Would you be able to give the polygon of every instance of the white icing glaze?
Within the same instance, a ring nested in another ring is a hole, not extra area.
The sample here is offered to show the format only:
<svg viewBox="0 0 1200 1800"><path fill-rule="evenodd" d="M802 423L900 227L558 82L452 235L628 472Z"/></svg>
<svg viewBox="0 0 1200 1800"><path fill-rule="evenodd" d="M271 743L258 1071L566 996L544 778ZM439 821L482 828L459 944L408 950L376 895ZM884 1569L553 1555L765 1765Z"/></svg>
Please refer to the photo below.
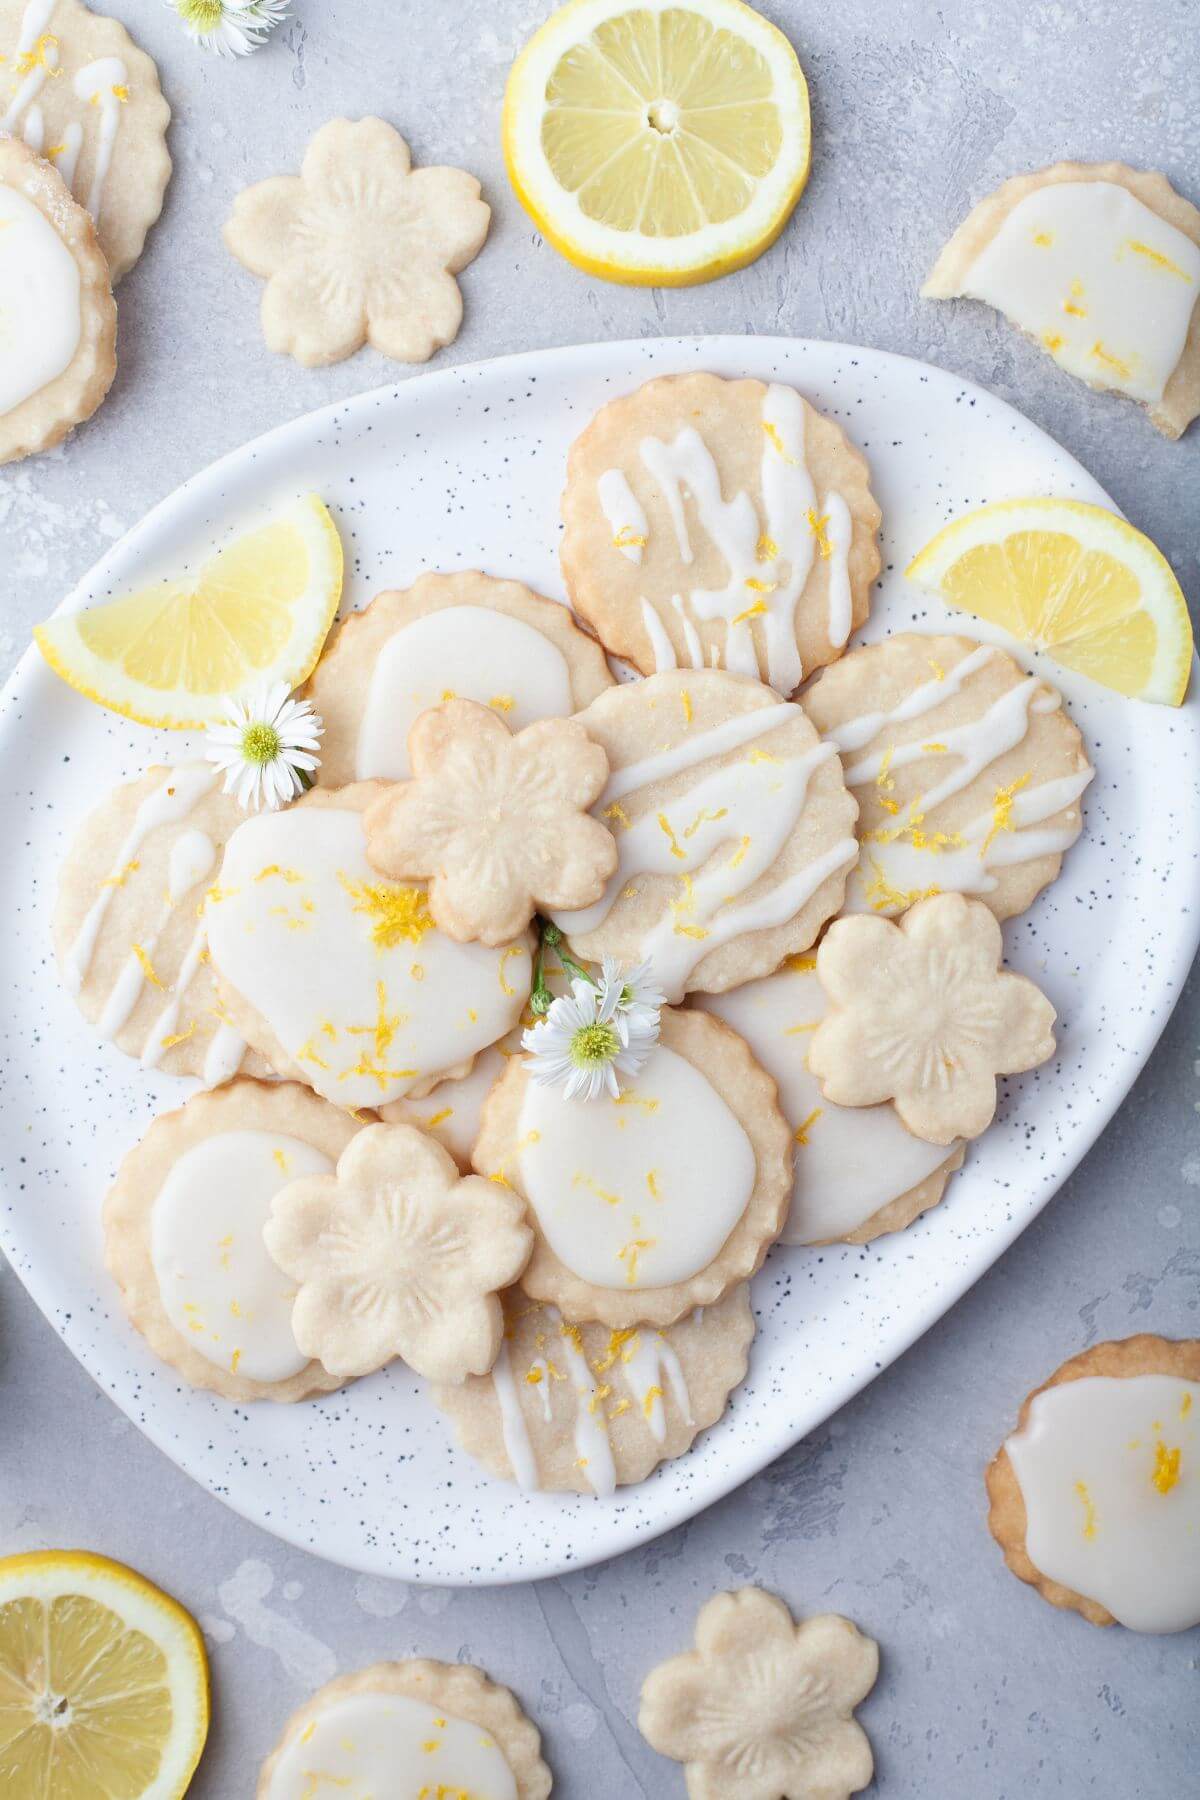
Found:
<svg viewBox="0 0 1200 1800"><path fill-rule="evenodd" d="M36 100L47 80L57 70L59 63L57 40L49 36L49 26L58 0L27 0L18 34L13 61L18 85L4 113L0 117L0 131L15 131L24 113Z"/></svg>
<svg viewBox="0 0 1200 1800"><path fill-rule="evenodd" d="M704 761L751 743L776 727L797 717L792 703L782 702L736 715L706 730L687 737L671 748L613 770L606 785L600 804L607 805L642 787L697 766Z"/></svg>
<svg viewBox="0 0 1200 1800"><path fill-rule="evenodd" d="M281 1755L273 1771L264 1800L319 1800L324 1795L345 1794L345 1800L519 1800L514 1774L494 1740L482 1728L406 1695L367 1692L349 1695L314 1710L311 1721Z"/></svg>
<svg viewBox="0 0 1200 1800"><path fill-rule="evenodd" d="M72 254L41 210L26 195L0 182L0 415L6 414L61 375L74 358L81 334L81 288L79 270Z"/></svg>
<svg viewBox="0 0 1200 1800"><path fill-rule="evenodd" d="M136 949L131 951L117 977L96 1027L101 1038L107 1041L116 1035L127 1021L139 999L150 974L157 942L176 908L215 865L217 852L212 840L200 830L186 830L174 841L169 854L167 884L158 922ZM177 978L174 994L150 1032L142 1067L154 1067L166 1047L164 1040L174 1032L186 986L198 968L203 946L193 958L196 942L195 936ZM172 1017L169 1026L162 1023L166 1016Z"/></svg>
<svg viewBox="0 0 1200 1800"><path fill-rule="evenodd" d="M548 1309L553 1320L560 1327L562 1352L566 1365L566 1375L575 1392L574 1441L577 1463L593 1491L598 1497L610 1497L616 1489L616 1470L601 1398L596 1380L583 1352L581 1334L571 1327L563 1327L559 1315L552 1309Z"/></svg>
<svg viewBox="0 0 1200 1800"><path fill-rule="evenodd" d="M201 1085L207 1088L215 1087L232 1078L240 1066L248 1047L244 1038L240 1036L232 1026L222 1021L210 1041L206 1054Z"/></svg>
<svg viewBox="0 0 1200 1800"><path fill-rule="evenodd" d="M961 291L998 308L1018 327L1036 337L1065 369L1087 382L1120 391L1146 402L1158 401L1183 352L1192 311L1200 290L1200 248L1121 185L1098 181L1052 183L1022 198L968 269Z"/></svg>
<svg viewBox="0 0 1200 1800"><path fill-rule="evenodd" d="M705 665L705 661L702 643L696 628L687 613L682 595L678 594L672 596L671 603L680 620L683 631L689 666L701 670Z"/></svg>
<svg viewBox="0 0 1200 1800"><path fill-rule="evenodd" d="M421 886L404 888L382 880L367 862L361 813L334 807L303 806L247 819L232 835L207 913L211 954L218 971L264 1020L317 1092L345 1107L384 1105L417 1084L470 1058L514 1027L530 983L530 960L526 942L493 949L478 943L456 943L428 925Z"/></svg>
<svg viewBox="0 0 1200 1800"><path fill-rule="evenodd" d="M641 602L642 616L654 654L655 662L655 672L659 673L673 669L678 665L672 643L659 615L651 603L643 597Z"/></svg>
<svg viewBox="0 0 1200 1800"><path fill-rule="evenodd" d="M981 645L944 674L930 680L914 690L892 709L859 716L834 726L824 735L842 753L858 750L870 743L888 725L904 723L923 716L960 692L967 680L997 654L993 646Z"/></svg>
<svg viewBox="0 0 1200 1800"><path fill-rule="evenodd" d="M83 139L83 127L78 121L70 121L63 130L61 148L53 147L49 153L49 158L54 164L66 186L73 189L76 170Z"/></svg>
<svg viewBox="0 0 1200 1800"><path fill-rule="evenodd" d="M1169 1632L1200 1625L1200 1384L1161 1374L1123 1378L1089 1377L1059 1383L1036 1396L1024 1427L1005 1443L1027 1512L1026 1545L1031 1559L1041 1573L1104 1605L1123 1624L1138 1631Z"/></svg>
<svg viewBox="0 0 1200 1800"><path fill-rule="evenodd" d="M665 1396L668 1386L685 1421L691 1425L690 1398L680 1361L666 1338L659 1332L643 1327L616 1353L634 1400L657 1443L664 1444L666 1432Z"/></svg>
<svg viewBox="0 0 1200 1800"><path fill-rule="evenodd" d="M795 1139L793 1199L781 1239L788 1244L808 1244L837 1239L858 1228L885 1204L922 1182L953 1153L955 1146L932 1146L906 1132L891 1106L840 1108L825 1099L805 1060L813 1029L826 1014L826 1000L814 968L786 966L773 975L719 995L698 995L698 1004L726 1021L747 1042L756 1059L778 1083L779 1103Z"/></svg>
<svg viewBox="0 0 1200 1800"><path fill-rule="evenodd" d="M500 1413L501 1427L506 1453L516 1481L523 1491L534 1491L540 1487L535 1453L527 1424L524 1418L515 1381L507 1342L502 1342L491 1375ZM547 1378L543 1365L543 1384Z"/></svg>
<svg viewBox="0 0 1200 1800"><path fill-rule="evenodd" d="M92 181L85 204L95 221L100 220L104 189L120 124L121 108L128 97L128 69L120 57L110 56L95 60L79 69L73 83L76 98L100 108L100 126Z"/></svg>
<svg viewBox="0 0 1200 1800"><path fill-rule="evenodd" d="M597 491L601 507L613 534L612 543L625 557L636 565L641 564L649 527L645 513L621 470L613 468L602 473L598 480Z"/></svg>
<svg viewBox="0 0 1200 1800"><path fill-rule="evenodd" d="M435 1137L462 1164L468 1164L479 1134L483 1105L493 1085L502 1076L507 1059L500 1049L491 1047L480 1053L467 1076L440 1082L421 1100L402 1098L389 1109L389 1118L413 1124Z"/></svg>
<svg viewBox="0 0 1200 1800"><path fill-rule="evenodd" d="M564 1100L560 1091L529 1080L520 1116L518 1156L522 1188L555 1255L579 1277L603 1288L656 1288L687 1279L711 1263L743 1214L757 1179L754 1151L742 1125L700 1070L661 1044L651 1054L636 1082L616 1100Z"/></svg>
<svg viewBox="0 0 1200 1800"><path fill-rule="evenodd" d="M22 130L23 141L39 156L43 151L45 134L44 117L41 106L35 103L28 108Z"/></svg>
<svg viewBox="0 0 1200 1800"><path fill-rule="evenodd" d="M356 778L407 779L411 774L407 745L409 730L419 714L453 696L495 706L515 732L540 719L567 716L575 710L567 661L555 643L524 621L482 606L447 607L414 620L395 633L385 644L373 669L357 745Z"/></svg>
<svg viewBox="0 0 1200 1800"><path fill-rule="evenodd" d="M297 1177L331 1172L332 1160L303 1140L259 1130L221 1132L189 1148L173 1165L154 1202L151 1223L151 1256L165 1311L177 1331L212 1364L260 1382L284 1381L304 1368L309 1360L298 1350L290 1325L295 1289L268 1256L262 1233L274 1194Z"/></svg>
<svg viewBox="0 0 1200 1800"><path fill-rule="evenodd" d="M923 761L935 761L939 767L950 760L949 772L922 796L922 809L927 813L969 785L987 766L1021 742L1028 731L1029 711L1054 711L1061 701L1047 692L1038 677L1031 676L999 696L979 718L940 733L940 748L934 751L918 740L858 760L844 769L846 784L852 786L876 781L883 771L885 755L889 772Z"/></svg>

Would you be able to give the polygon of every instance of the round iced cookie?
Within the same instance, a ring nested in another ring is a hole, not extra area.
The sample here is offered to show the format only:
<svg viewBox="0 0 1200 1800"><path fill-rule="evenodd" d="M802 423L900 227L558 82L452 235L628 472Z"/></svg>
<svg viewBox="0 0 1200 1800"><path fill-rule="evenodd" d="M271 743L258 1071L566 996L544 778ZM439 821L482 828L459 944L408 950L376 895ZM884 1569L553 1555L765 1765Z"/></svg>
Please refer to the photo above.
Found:
<svg viewBox="0 0 1200 1800"><path fill-rule="evenodd" d="M594 961L609 953L628 967L649 957L658 984L672 1003L691 990L722 991L775 969L785 956L807 949L842 902L846 877L859 854L853 828L857 810L832 747L821 743L803 711L751 678L714 670L670 672L610 689L580 715L580 724L609 753L610 777L595 812L615 834L619 865L601 900L585 910L554 914L577 955Z"/></svg>
<svg viewBox="0 0 1200 1800"><path fill-rule="evenodd" d="M278 1744L261 1769L255 1800L309 1800L321 1787L392 1800L549 1800L552 1778L540 1754L540 1735L508 1690L493 1683L475 1666L416 1659L379 1664L327 1683L290 1717Z"/></svg>
<svg viewBox="0 0 1200 1800"><path fill-rule="evenodd" d="M1092 387L1122 393L1147 406L1152 423L1168 438L1178 438L1200 409L1200 210L1175 191L1164 175L1118 164L1063 163L1010 179L977 204L941 252L921 292L924 298L972 297L998 309L1067 371Z"/></svg>
<svg viewBox="0 0 1200 1800"><path fill-rule="evenodd" d="M53 924L55 953L64 983L100 1036L151 1069L198 1077L212 1087L238 1073L269 1074L271 1065L249 1050L219 1001L208 953L208 921L224 845L246 815L220 788L219 774L207 763L153 767L137 780L120 786L80 825L64 860Z"/></svg>
<svg viewBox="0 0 1200 1800"><path fill-rule="evenodd" d="M744 1379L755 1326L747 1284L743 1282L710 1307L698 1308L661 1332L649 1326L618 1330L596 1323L569 1325L554 1307L530 1299L520 1286L505 1296L505 1340L492 1373L457 1386L437 1385L434 1400L451 1418L462 1446L494 1473L528 1491L571 1491L609 1497L617 1487L641 1482L660 1463L684 1454L699 1435L723 1415L733 1389Z"/></svg>
<svg viewBox="0 0 1200 1800"><path fill-rule="evenodd" d="M671 1324L697 1305L710 1305L757 1270L782 1226L791 1192L790 1134L777 1103L775 1084L732 1030L707 1014L663 1009L660 1038L636 1079L615 1098L566 1099L561 1087L533 1080L525 1058L514 1058L486 1101L474 1160L477 1172L515 1187L529 1205L536 1246L521 1283L532 1299L550 1302L571 1322L599 1321L611 1327Z"/></svg>
<svg viewBox="0 0 1200 1800"><path fill-rule="evenodd" d="M192 1384L237 1401L265 1399L293 1401L343 1385L299 1350L290 1325L294 1288L270 1258L262 1235L275 1193L300 1176L329 1173L359 1127L347 1114L294 1083L267 1083L242 1077L212 1093L197 1093L179 1110L159 1116L123 1162L103 1207L105 1263L119 1286L126 1311L153 1351Z"/></svg>
<svg viewBox="0 0 1200 1800"><path fill-rule="evenodd" d="M98 409L115 375L116 310L108 269L89 214L74 202L56 170L19 140L0 134L0 465L49 448Z"/></svg>
<svg viewBox="0 0 1200 1800"><path fill-rule="evenodd" d="M164 142L171 115L152 59L135 44L119 21L89 10L77 0L0 0L0 75L8 76L0 97L0 130L22 138L35 153L49 159L79 204L93 216L114 286L138 260L148 230L159 216L172 165Z"/></svg>
<svg viewBox="0 0 1200 1800"><path fill-rule="evenodd" d="M1121 1624L1138 1631L1164 1634L1200 1625L1200 1339L1174 1341L1144 1334L1096 1345L1066 1362L1024 1402L1017 1427L988 1467L989 1525L1011 1571L1055 1606L1076 1610L1094 1625Z"/></svg>
<svg viewBox="0 0 1200 1800"><path fill-rule="evenodd" d="M1005 651L964 637L903 634L852 651L806 690L802 704L825 741L839 751L846 782L858 799L861 855L846 887L845 910L897 914L920 898L942 892L959 892L982 900L1001 921L1026 909L1060 871L1063 856L1082 831L1081 795L1093 776L1080 733L1066 714L1059 693L1038 676L1028 676Z"/></svg>
<svg viewBox="0 0 1200 1800"><path fill-rule="evenodd" d="M888 1233L902 1230L942 1199L950 1175L962 1165L963 1149L956 1144L951 1152L918 1139L904 1128L890 1105L846 1109L826 1100L806 1063L807 1040L826 1012L826 1000L816 973L815 956L792 957L777 973L717 996L697 996L698 1004L734 1029L778 1085L779 1104L793 1134L794 1180L790 1211L781 1234L782 1243L816 1245L839 1241L861 1245Z"/></svg>
<svg viewBox="0 0 1200 1800"><path fill-rule="evenodd" d="M423 884L403 886L383 880L367 861L362 812L383 789L382 783L362 783L340 790L314 790L286 810L246 818L231 837L206 911L209 945L223 1004L232 1023L278 1072L306 1082L325 1098L348 1108L373 1107L425 1093L441 1079L468 1072L475 1055L513 1030L529 993L531 968L528 936L501 947L455 942L433 927Z"/></svg>
<svg viewBox="0 0 1200 1800"><path fill-rule="evenodd" d="M563 504L562 564L570 600L607 646L647 674L672 668L719 666L760 678L786 697L811 672L836 658L868 614L870 589L881 567L876 538L882 514L870 492L868 464L837 425L814 409L792 387L699 374L660 377L605 405L571 447Z"/></svg>
<svg viewBox="0 0 1200 1800"><path fill-rule="evenodd" d="M514 732L544 718L565 717L583 708L613 682L602 647L577 626L566 606L539 596L521 584L472 571L425 575L407 590L385 592L341 624L311 678L307 693L325 723L319 784L330 787L372 778L403 780L411 776L407 747L408 731L419 714L453 696L494 706Z"/></svg>

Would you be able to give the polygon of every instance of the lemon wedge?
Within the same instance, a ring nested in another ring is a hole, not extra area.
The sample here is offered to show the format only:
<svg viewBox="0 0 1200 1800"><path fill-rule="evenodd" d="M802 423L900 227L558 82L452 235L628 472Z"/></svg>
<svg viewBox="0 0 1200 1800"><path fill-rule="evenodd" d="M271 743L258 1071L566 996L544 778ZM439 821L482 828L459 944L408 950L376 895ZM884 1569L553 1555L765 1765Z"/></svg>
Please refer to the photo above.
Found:
<svg viewBox="0 0 1200 1800"><path fill-rule="evenodd" d="M922 549L905 571L909 579L939 594L948 606L967 611L1004 629L1020 642L1046 652L1055 661L1125 695L1177 706L1184 699L1191 668L1194 638L1185 600L1168 562L1150 540L1112 512L1080 501L1036 498L989 504L949 524Z"/></svg>
<svg viewBox="0 0 1200 1800"><path fill-rule="evenodd" d="M514 190L547 239L580 268L611 280L643 285L683 285L704 281L744 266L775 241L809 177L811 138L807 84L794 50L782 33L740 0L678 0L678 4L637 4L627 0L572 0L536 31L515 62L507 84L503 115L503 150Z"/></svg>
<svg viewBox="0 0 1200 1800"><path fill-rule="evenodd" d="M209 1717L208 1667L202 1636L194 1620L170 1597L125 1565L83 1552L49 1551L0 1559L0 1793L18 1800L172 1800L185 1793L205 1742Z"/></svg>
<svg viewBox="0 0 1200 1800"><path fill-rule="evenodd" d="M222 716L225 697L243 698L263 684L281 682L294 689L312 672L341 596L343 557L337 530L325 505L311 494L215 553L198 571L74 613L54 617L34 629L35 640L57 674L90 699L147 725L177 729L199 728Z"/></svg>

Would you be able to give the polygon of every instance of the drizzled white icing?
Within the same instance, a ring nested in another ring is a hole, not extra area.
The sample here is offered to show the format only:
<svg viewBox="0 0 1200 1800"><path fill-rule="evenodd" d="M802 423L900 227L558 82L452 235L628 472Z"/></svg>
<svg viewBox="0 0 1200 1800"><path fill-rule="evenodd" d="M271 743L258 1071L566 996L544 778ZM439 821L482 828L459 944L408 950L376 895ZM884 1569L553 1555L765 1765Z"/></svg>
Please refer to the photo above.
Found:
<svg viewBox="0 0 1200 1800"><path fill-rule="evenodd" d="M62 375L77 351L81 332L81 284L77 262L42 211L21 192L0 182L0 417Z"/></svg>
<svg viewBox="0 0 1200 1800"><path fill-rule="evenodd" d="M1105 1606L1123 1625L1145 1632L1179 1631L1200 1624L1200 1383L1155 1373L1124 1378L1090 1377L1057 1383L1034 1398L1025 1426L1005 1444L1026 1508L1026 1548L1040 1573Z"/></svg>
<svg viewBox="0 0 1200 1800"><path fill-rule="evenodd" d="M844 767L845 780L850 787L878 780L886 754L888 773L918 762L949 759L949 772L922 796L922 805L927 813L969 785L991 763L1021 742L1027 733L1029 712L1052 712L1062 704L1058 695L1047 692L1039 678L1031 676L999 696L980 717L941 733L940 748L934 751L920 742L905 743L887 752L869 755Z"/></svg>
<svg viewBox="0 0 1200 1800"><path fill-rule="evenodd" d="M515 1778L497 1743L478 1725L458 1718L422 1701L399 1694L365 1692L346 1696L318 1709L277 1761L263 1800L321 1800L325 1795L344 1794L347 1800L513 1800L519 1800Z"/></svg>
<svg viewBox="0 0 1200 1800"><path fill-rule="evenodd" d="M291 1312L295 1289L268 1256L262 1234L273 1196L287 1183L301 1176L329 1173L334 1166L329 1158L302 1139L259 1130L221 1132L196 1144L176 1160L154 1201L151 1224L151 1256L164 1307L172 1324L198 1353L217 1366L256 1381L277 1382L297 1373L308 1364L291 1333Z"/></svg>
<svg viewBox="0 0 1200 1800"><path fill-rule="evenodd" d="M842 1109L826 1100L806 1064L807 1045L826 1010L826 1000L814 967L785 967L773 975L719 995L698 995L698 1003L730 1024L748 1044L756 1059L778 1083L780 1106L793 1133L795 1182L790 1212L780 1238L787 1244L822 1243L854 1231L888 1202L921 1183L953 1153L954 1146L932 1146L906 1132L890 1105Z"/></svg>
<svg viewBox="0 0 1200 1800"><path fill-rule="evenodd" d="M57 41L48 36L51 19L58 0L27 0L22 16L13 58L17 86L0 120L0 131L15 132L27 108L33 105L46 82L57 70L59 63Z"/></svg>
<svg viewBox="0 0 1200 1800"><path fill-rule="evenodd" d="M649 528L645 513L621 470L614 468L606 471L598 478L597 491L601 507L613 534L612 543L631 562L641 565Z"/></svg>
<svg viewBox="0 0 1200 1800"><path fill-rule="evenodd" d="M643 620L654 654L656 674L677 667L677 661L671 640L658 613L648 600L643 598L641 604Z"/></svg>
<svg viewBox="0 0 1200 1800"><path fill-rule="evenodd" d="M217 886L206 907L212 958L222 977L249 1003L316 1091L343 1107L383 1105L420 1083L468 1059L513 1028L529 988L530 962L526 942L495 949L476 943L456 943L431 927L421 886L403 888L382 880L367 862L361 813L336 807L303 806L246 820L229 839Z"/></svg>
<svg viewBox="0 0 1200 1800"><path fill-rule="evenodd" d="M851 752L866 746L888 726L907 722L925 715L959 693L969 678L998 654L992 646L981 645L942 675L925 682L890 710L861 715L830 728L824 735L841 752Z"/></svg>
<svg viewBox="0 0 1200 1800"><path fill-rule="evenodd" d="M92 61L77 72L73 84L76 97L99 108L100 122L92 180L85 205L98 224L100 219L105 185L120 124L122 105L128 97L128 70L121 58L110 56Z"/></svg>
<svg viewBox="0 0 1200 1800"><path fill-rule="evenodd" d="M487 607L459 606L440 609L407 624L385 642L372 672L357 745L356 778L407 779L411 773L407 747L408 732L419 714L453 696L495 706L514 732L540 719L566 716L575 711L568 665L558 646L528 623Z"/></svg>
<svg viewBox="0 0 1200 1800"><path fill-rule="evenodd" d="M1184 348L1193 307L1200 292L1200 247L1120 185L1098 181L1051 183L1025 196L1011 211L996 234L973 261L962 282L961 293L999 308L1017 326L1036 337L1063 367L1081 379L1150 402L1159 400Z"/></svg>
<svg viewBox="0 0 1200 1800"><path fill-rule="evenodd" d="M17 84L0 119L0 131L14 132L23 125L24 140L41 155L45 150L45 121L38 99L48 80L59 77L61 60L58 36L51 31L58 0L26 0L13 58ZM79 68L72 85L76 99L98 108L99 117L94 168L85 206L98 224L101 214L105 187L120 126L121 109L128 96L128 69L122 58L107 55ZM64 128L61 145L47 151L66 185L72 188L84 132L79 121L70 121ZM6 285L0 275L0 293Z"/></svg>
<svg viewBox="0 0 1200 1800"><path fill-rule="evenodd" d="M741 1123L698 1068L661 1044L651 1054L636 1082L615 1099L564 1100L559 1090L529 1081L520 1114L518 1159L521 1186L555 1255L579 1277L603 1288L651 1289L687 1279L711 1263L741 1218L756 1183L755 1151Z"/></svg>

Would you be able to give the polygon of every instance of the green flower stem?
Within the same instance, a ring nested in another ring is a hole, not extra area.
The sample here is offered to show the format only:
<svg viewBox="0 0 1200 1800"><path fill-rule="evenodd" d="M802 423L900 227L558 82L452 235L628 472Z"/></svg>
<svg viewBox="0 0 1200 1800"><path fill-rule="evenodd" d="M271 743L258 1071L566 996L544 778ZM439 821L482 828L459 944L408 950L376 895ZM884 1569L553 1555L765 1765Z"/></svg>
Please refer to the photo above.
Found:
<svg viewBox="0 0 1200 1800"><path fill-rule="evenodd" d="M539 940L534 959L530 1007L535 1017L542 1017L548 1012L554 997L546 984L544 970L544 955L546 948L554 949L563 968L572 979L583 979L591 985L596 986L595 978L565 950L562 931L551 922L538 917Z"/></svg>

